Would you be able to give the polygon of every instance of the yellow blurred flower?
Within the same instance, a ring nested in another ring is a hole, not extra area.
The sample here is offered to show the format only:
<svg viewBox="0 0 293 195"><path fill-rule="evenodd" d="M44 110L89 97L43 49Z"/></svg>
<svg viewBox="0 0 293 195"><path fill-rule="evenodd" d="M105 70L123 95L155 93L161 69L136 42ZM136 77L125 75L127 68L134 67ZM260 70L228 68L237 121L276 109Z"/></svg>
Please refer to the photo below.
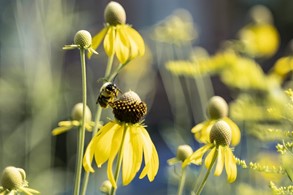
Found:
<svg viewBox="0 0 293 195"><path fill-rule="evenodd" d="M183 43L190 43L190 41L195 40L198 36L198 34L191 15L187 10L181 9L177 9L179 10L175 10L173 14L169 16L163 21L161 22L155 27L153 35L153 39L157 41L167 43L171 43L179 45Z"/></svg>
<svg viewBox="0 0 293 195"><path fill-rule="evenodd" d="M185 167L191 163L198 165L202 163L203 156L210 150L209 154L205 157L205 165L207 169L211 169L216 160L217 161L215 170L214 175L217 176L221 175L221 174L225 165L225 168L227 175L228 182L232 183L236 180L237 174L236 159L233 154L229 146L231 141L232 136L231 129L227 123L222 120L220 120L215 123L211 129L211 133L209 137L210 139L205 145L197 150L189 157L183 162L182 166Z"/></svg>
<svg viewBox="0 0 293 195"><path fill-rule="evenodd" d="M97 49L103 40L104 48L105 52L109 57L115 55L118 59L120 63L124 64L135 57L144 55L145 49L144 42L140 34L128 24L125 24L126 18L125 10L119 3L111 1L107 6L104 13L106 24L104 28L96 35L93 37L92 46L93 49ZM88 53L88 57L91 57L91 53Z"/></svg>
<svg viewBox="0 0 293 195"><path fill-rule="evenodd" d="M272 68L269 74L269 76L273 77L281 84L287 77L290 72L292 72L293 68L293 60L292 56L286 56L277 60L273 67Z"/></svg>
<svg viewBox="0 0 293 195"><path fill-rule="evenodd" d="M239 56L235 54L234 59L235 61L226 68L221 71L220 74L221 80L227 85L234 88L239 89L246 90L251 89L266 90L268 86L266 77L260 65L255 62L254 60L247 58ZM222 58L223 62L221 63L227 63L226 58Z"/></svg>
<svg viewBox="0 0 293 195"><path fill-rule="evenodd" d="M278 31L272 23L272 17L270 11L264 6L258 5L251 8L250 15L253 21L249 24L243 27L239 32L239 40L243 43L244 47L244 52L249 55L253 57L270 57L275 54L279 46L280 39Z"/></svg>
<svg viewBox="0 0 293 195"><path fill-rule="evenodd" d="M232 132L232 136L231 145L234 146L239 144L241 137L241 135L239 127L227 116L228 114L228 106L226 102L222 97L218 96L213 96L209 101L208 105L208 109L209 119L198 124L192 128L191 132L194 133L195 138L198 142L203 143L208 143L210 140L210 133L211 129L215 123L221 120L225 121L230 127Z"/></svg>
<svg viewBox="0 0 293 195"><path fill-rule="evenodd" d="M89 143L86 150L83 161L83 166L87 172L95 172L91 165L94 157L95 157L95 161L98 167L100 167L108 160L107 172L108 178L114 188L117 188L117 178L114 178L112 165L117 156L117 164L122 163L122 184L127 185L132 181L136 174L140 169L144 155L144 163L145 165L139 177L141 179L147 175L149 180L153 181L158 171L159 163L158 155L155 147L147 131L140 121L142 117L146 114L146 107L145 103L141 101L137 94L132 91L130 91L123 94L120 98L110 105L113 109L116 120L111 121L102 127Z"/></svg>

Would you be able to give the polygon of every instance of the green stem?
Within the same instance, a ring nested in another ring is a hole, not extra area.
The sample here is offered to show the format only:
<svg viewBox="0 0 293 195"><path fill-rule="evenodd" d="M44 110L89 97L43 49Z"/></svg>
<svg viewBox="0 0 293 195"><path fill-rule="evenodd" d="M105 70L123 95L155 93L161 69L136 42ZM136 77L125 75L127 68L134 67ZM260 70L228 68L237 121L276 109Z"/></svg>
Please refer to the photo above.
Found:
<svg viewBox="0 0 293 195"><path fill-rule="evenodd" d="M216 151L212 159L212 161L209 168L208 169L204 178L201 184L196 193L196 195L199 195L202 191L206 183L207 179L214 164L218 154L218 149L216 149Z"/></svg>
<svg viewBox="0 0 293 195"><path fill-rule="evenodd" d="M113 63L114 55L115 54L111 55L108 59L107 65L105 73L105 77L108 81L109 78L108 78L110 75Z"/></svg>
<svg viewBox="0 0 293 195"><path fill-rule="evenodd" d="M100 121L103 108L98 104L96 113L95 118L95 125L92 132L92 137L94 137L97 132L99 128ZM110 77L110 74L112 67L114 55L113 55L108 58L108 60L107 65L105 73L105 77L103 78L107 78ZM86 193L89 177L90 172L86 172L83 179L82 192L82 194L80 195L85 195Z"/></svg>
<svg viewBox="0 0 293 195"><path fill-rule="evenodd" d="M116 185L118 183L119 175L122 163L123 149L125 137L127 129L126 125L124 125L124 130L122 139L122 143L121 143L118 156L116 167L115 173L114 177ZM117 188L115 188L112 186L111 190L110 195L115 195L116 193Z"/></svg>
<svg viewBox="0 0 293 195"><path fill-rule="evenodd" d="M99 105L98 104L95 120L95 125L92 132L92 137L94 137L94 136L97 132L99 127L102 110L102 107ZM86 193L89 177L90 172L86 172L83 179L83 183L82 188L81 195L85 195Z"/></svg>
<svg viewBox="0 0 293 195"><path fill-rule="evenodd" d="M82 73L82 93L83 109L83 113L81 123L81 128L79 129L78 144L77 160L76 167L76 174L74 191L74 195L78 195L80 190L80 185L82 169L82 161L84 149L85 131L85 114L87 102L86 103L87 97L87 93L86 74L86 70L85 55L85 51L82 47L80 50L81 65Z"/></svg>
<svg viewBox="0 0 293 195"><path fill-rule="evenodd" d="M120 71L124 66L125 68L125 64L126 65L131 61L127 61L123 64L119 64L117 68L116 67L115 71L112 71L114 72L110 75L109 76L108 80L111 81L113 81L116 76Z"/></svg>
<svg viewBox="0 0 293 195"><path fill-rule="evenodd" d="M183 170L182 171L179 185L178 190L178 195L182 195L183 190L184 188L186 177L186 167L185 167L181 169Z"/></svg>

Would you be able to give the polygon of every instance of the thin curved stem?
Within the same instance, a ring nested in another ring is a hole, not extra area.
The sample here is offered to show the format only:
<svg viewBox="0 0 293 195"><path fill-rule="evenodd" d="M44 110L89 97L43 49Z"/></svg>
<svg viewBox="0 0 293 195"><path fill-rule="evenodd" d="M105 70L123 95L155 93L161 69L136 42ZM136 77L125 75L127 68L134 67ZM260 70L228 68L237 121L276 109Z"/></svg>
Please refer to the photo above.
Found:
<svg viewBox="0 0 293 195"><path fill-rule="evenodd" d="M183 168L182 169L182 173L181 174L180 181L178 189L178 195L182 195L185 183L186 177L186 167L185 167Z"/></svg>
<svg viewBox="0 0 293 195"><path fill-rule="evenodd" d="M202 191L206 183L207 179L214 164L217 158L218 153L218 149L216 149L216 151L212 159L212 161L209 168L208 169L204 178L201 184L196 193L196 195L199 195Z"/></svg>
<svg viewBox="0 0 293 195"><path fill-rule="evenodd" d="M87 102L87 91L86 76L86 72L85 53L85 49L81 48L80 51L81 64L82 74L82 95L83 109L83 113L81 123L81 128L79 129L78 144L77 158L76 169L76 173L74 191L74 195L78 195L80 190L80 185L82 170L82 161L84 149L85 131L85 114Z"/></svg>
<svg viewBox="0 0 293 195"><path fill-rule="evenodd" d="M121 168L122 162L123 150L125 138L126 133L127 129L127 127L128 126L124 125L124 129L121 145L119 151L116 167L114 178L115 178L115 182L116 184L118 183L119 175ZM115 195L116 193L116 191L118 187L116 188L115 188L112 186L111 190L110 195Z"/></svg>

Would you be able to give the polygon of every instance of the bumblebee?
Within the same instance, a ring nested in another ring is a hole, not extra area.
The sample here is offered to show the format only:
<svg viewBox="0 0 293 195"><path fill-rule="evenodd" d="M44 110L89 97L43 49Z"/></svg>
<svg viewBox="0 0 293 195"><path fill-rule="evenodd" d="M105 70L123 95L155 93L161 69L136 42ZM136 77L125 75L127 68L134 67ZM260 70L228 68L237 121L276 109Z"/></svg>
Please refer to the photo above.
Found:
<svg viewBox="0 0 293 195"><path fill-rule="evenodd" d="M120 90L115 84L110 82L107 82L103 84L100 90L100 92L98 98L96 102L97 105L98 103L101 107L106 108L108 107L109 103L115 102L114 101L116 97L117 99L118 93L119 95Z"/></svg>

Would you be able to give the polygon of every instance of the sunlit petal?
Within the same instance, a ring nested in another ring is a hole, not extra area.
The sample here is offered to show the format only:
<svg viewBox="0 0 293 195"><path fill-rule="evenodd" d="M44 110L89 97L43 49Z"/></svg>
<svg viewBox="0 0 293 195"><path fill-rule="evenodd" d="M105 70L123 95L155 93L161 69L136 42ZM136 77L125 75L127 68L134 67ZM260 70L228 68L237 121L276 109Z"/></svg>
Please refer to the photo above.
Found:
<svg viewBox="0 0 293 195"><path fill-rule="evenodd" d="M191 156L186 159L185 160L182 165L182 167L186 167L188 164L193 163L198 165L202 163L202 160L203 156L207 150L208 150L214 145L212 144L207 144L205 145L194 152Z"/></svg>
<svg viewBox="0 0 293 195"><path fill-rule="evenodd" d="M218 151L217 162L214 174L216 176L220 176L223 170L224 166L225 158L224 159L225 153L223 153L223 149L222 146L219 146Z"/></svg>
<svg viewBox="0 0 293 195"><path fill-rule="evenodd" d="M133 151L132 159L128 159L131 160L132 160L132 166L129 174L128 177L123 184L126 185L132 181L136 174L139 170L141 166L142 160L143 150L142 146L142 142L141 142L138 130L135 126L131 126L129 127L130 137L130 144Z"/></svg>
<svg viewBox="0 0 293 195"><path fill-rule="evenodd" d="M143 143L143 147L144 155L145 166L141 173L139 177L140 179L147 175L148 175L149 180L152 181L157 173L159 164L158 155L156 150L154 146L148 133L145 128L141 127L140 126L140 131L141 139Z"/></svg>
<svg viewBox="0 0 293 195"><path fill-rule="evenodd" d="M157 174L159 167L159 160L158 156L157 151L154 145L152 143L152 153L151 162L149 162L150 164L150 168L148 172L148 177L149 181L153 181L155 177Z"/></svg>
<svg viewBox="0 0 293 195"><path fill-rule="evenodd" d="M124 30L123 31L124 27L122 26L118 26L117 29L116 44L116 50L115 50L118 60L123 64L129 59L130 45L128 37Z"/></svg>
<svg viewBox="0 0 293 195"><path fill-rule="evenodd" d="M98 34L93 37L92 42L92 49L96 50L99 46L104 38L108 30L108 27L104 27ZM88 58L90 58L91 57L93 53L91 52L88 53Z"/></svg>
<svg viewBox="0 0 293 195"><path fill-rule="evenodd" d="M110 56L114 55L115 50L116 46L116 29L113 27L109 27L104 39L104 49L107 55Z"/></svg>
<svg viewBox="0 0 293 195"><path fill-rule="evenodd" d="M134 154L133 147L130 141L130 135L131 133L129 128L128 128L125 133L124 143L123 148L123 155L122 172L122 181L123 185L126 185L130 183L132 179L131 176L132 176L132 172L136 170L134 168L133 166L134 164L133 160Z"/></svg>
<svg viewBox="0 0 293 195"><path fill-rule="evenodd" d="M201 124L203 125L195 126L192 130L193 133L194 131L195 135L194 134L195 138L198 142L204 143L206 143L210 142L210 138L209 137L210 131L213 125L216 121L214 120L208 120L202 123Z"/></svg>
<svg viewBox="0 0 293 195"><path fill-rule="evenodd" d="M224 121L227 122L231 129L232 133L231 145L234 146L238 145L240 142L241 137L241 133L239 128L232 120L227 117L226 118L225 116Z"/></svg>
<svg viewBox="0 0 293 195"><path fill-rule="evenodd" d="M94 169L92 167L92 161L94 156L96 145L97 136L95 136L90 142L87 147L83 158L83 165L84 169L88 172L94 172Z"/></svg>
<svg viewBox="0 0 293 195"><path fill-rule="evenodd" d="M225 154L225 165L227 176L228 182L232 183L233 182L235 181L237 177L237 173L236 160L230 148L226 147Z"/></svg>
<svg viewBox="0 0 293 195"><path fill-rule="evenodd" d="M95 160L98 167L102 167L100 166L107 161L110 155L111 147L113 147L112 140L115 138L113 138L115 131L121 127L120 125L111 121L101 128L99 132L101 133L97 135L97 139L95 140L96 144L95 153Z"/></svg>
<svg viewBox="0 0 293 195"><path fill-rule="evenodd" d="M56 136L57 135L61 134L71 129L72 128L74 127L72 126L60 126L62 127L58 127L52 130L52 135Z"/></svg>
<svg viewBox="0 0 293 195"><path fill-rule="evenodd" d="M211 164L213 159L216 154L217 156L218 150L215 146L206 157L205 161L205 165L208 170L212 164Z"/></svg>
<svg viewBox="0 0 293 195"><path fill-rule="evenodd" d="M125 27L127 28L126 31L127 29L127 34L130 36L137 46L138 50L138 54L141 56L144 55L145 51L145 46L144 41L140 34L134 29L129 26Z"/></svg>
<svg viewBox="0 0 293 195"><path fill-rule="evenodd" d="M116 157L121 145L122 137L123 139L124 126L120 126L120 128L117 128L113 136L113 139L111 145L112 145L110 153L108 162L107 171L108 178L114 188L117 188L117 185L114 178L113 174L113 170L112 168L115 157Z"/></svg>

